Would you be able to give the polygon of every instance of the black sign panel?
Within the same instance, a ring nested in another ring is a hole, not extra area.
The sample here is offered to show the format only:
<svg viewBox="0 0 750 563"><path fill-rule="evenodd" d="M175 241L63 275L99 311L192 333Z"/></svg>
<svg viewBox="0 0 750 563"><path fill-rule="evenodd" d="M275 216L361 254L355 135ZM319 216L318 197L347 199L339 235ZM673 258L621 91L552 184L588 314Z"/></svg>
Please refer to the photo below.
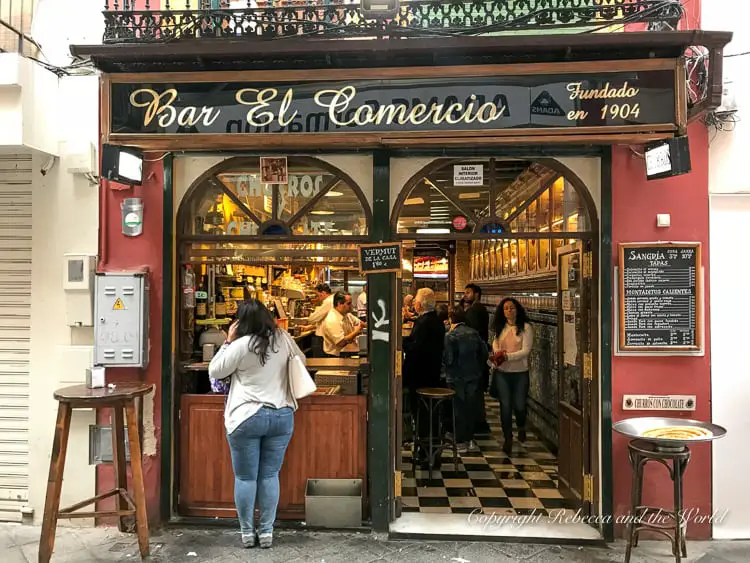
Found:
<svg viewBox="0 0 750 563"><path fill-rule="evenodd" d="M700 243L629 243L620 245L620 350L660 351L699 350L701 346L702 330L701 306L702 300Z"/></svg>
<svg viewBox="0 0 750 563"><path fill-rule="evenodd" d="M360 271L365 274L392 272L397 272L402 270L402 250L401 243L395 242L393 243L388 243L360 245L359 252L359 263Z"/></svg>
<svg viewBox="0 0 750 563"><path fill-rule="evenodd" d="M375 133L600 127L674 124L676 118L674 69L588 74L569 73L523 76L493 76L462 78L375 79L331 82L248 83L244 82L197 83L111 84L110 100L111 134L186 134L337 133L346 132Z"/></svg>

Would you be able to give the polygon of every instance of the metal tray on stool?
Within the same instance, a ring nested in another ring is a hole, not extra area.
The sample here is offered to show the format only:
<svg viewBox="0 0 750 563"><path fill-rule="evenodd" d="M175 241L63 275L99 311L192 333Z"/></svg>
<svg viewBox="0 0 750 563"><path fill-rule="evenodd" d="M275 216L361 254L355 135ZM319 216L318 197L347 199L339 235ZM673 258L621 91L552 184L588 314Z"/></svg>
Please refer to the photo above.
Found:
<svg viewBox="0 0 750 563"><path fill-rule="evenodd" d="M639 417L618 421L612 426L615 431L631 438L643 440L654 444L661 449L679 449L692 443L712 441L723 437L728 433L726 429L716 424L688 419L660 417ZM659 438L642 435L647 431L659 428L674 427L674 426L691 427L699 428L711 432L711 436L703 436L692 439L681 439Z"/></svg>

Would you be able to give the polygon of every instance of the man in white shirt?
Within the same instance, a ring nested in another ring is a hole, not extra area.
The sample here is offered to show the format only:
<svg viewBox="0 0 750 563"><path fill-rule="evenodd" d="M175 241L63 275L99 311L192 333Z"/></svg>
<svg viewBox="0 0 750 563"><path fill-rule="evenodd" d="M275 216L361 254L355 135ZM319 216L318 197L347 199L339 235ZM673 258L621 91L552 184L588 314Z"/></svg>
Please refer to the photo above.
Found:
<svg viewBox="0 0 750 563"><path fill-rule="evenodd" d="M333 306L333 298L330 287L326 284L319 284L316 289L319 305L315 310L308 318L308 325L303 328L306 330L316 330L312 338L312 349L314 357L323 357L323 325L326 318Z"/></svg>
<svg viewBox="0 0 750 563"><path fill-rule="evenodd" d="M359 321L355 316L351 314L353 306L352 298L350 294L341 292L337 292L333 297L333 307L329 312L323 324L323 347L324 353L328 356L339 357L343 348L347 345L353 343L361 332L364 324Z"/></svg>

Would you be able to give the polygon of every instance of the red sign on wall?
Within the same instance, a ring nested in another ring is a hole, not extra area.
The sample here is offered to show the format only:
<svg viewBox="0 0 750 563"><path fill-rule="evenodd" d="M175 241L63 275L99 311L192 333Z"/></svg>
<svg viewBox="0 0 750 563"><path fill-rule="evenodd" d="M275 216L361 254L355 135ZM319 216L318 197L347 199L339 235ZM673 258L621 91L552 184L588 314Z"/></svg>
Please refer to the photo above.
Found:
<svg viewBox="0 0 750 563"><path fill-rule="evenodd" d="M452 223L454 228L458 231L465 229L467 225L467 221L466 217L462 216L455 216Z"/></svg>

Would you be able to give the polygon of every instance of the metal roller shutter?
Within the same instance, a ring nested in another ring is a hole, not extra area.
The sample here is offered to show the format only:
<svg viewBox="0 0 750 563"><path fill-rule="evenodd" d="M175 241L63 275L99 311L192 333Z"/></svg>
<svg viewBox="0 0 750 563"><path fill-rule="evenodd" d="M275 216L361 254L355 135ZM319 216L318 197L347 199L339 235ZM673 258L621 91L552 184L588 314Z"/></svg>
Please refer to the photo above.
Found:
<svg viewBox="0 0 750 563"><path fill-rule="evenodd" d="M29 426L29 401L32 255L32 155L0 155L0 520L21 521L21 508L28 504Z"/></svg>

